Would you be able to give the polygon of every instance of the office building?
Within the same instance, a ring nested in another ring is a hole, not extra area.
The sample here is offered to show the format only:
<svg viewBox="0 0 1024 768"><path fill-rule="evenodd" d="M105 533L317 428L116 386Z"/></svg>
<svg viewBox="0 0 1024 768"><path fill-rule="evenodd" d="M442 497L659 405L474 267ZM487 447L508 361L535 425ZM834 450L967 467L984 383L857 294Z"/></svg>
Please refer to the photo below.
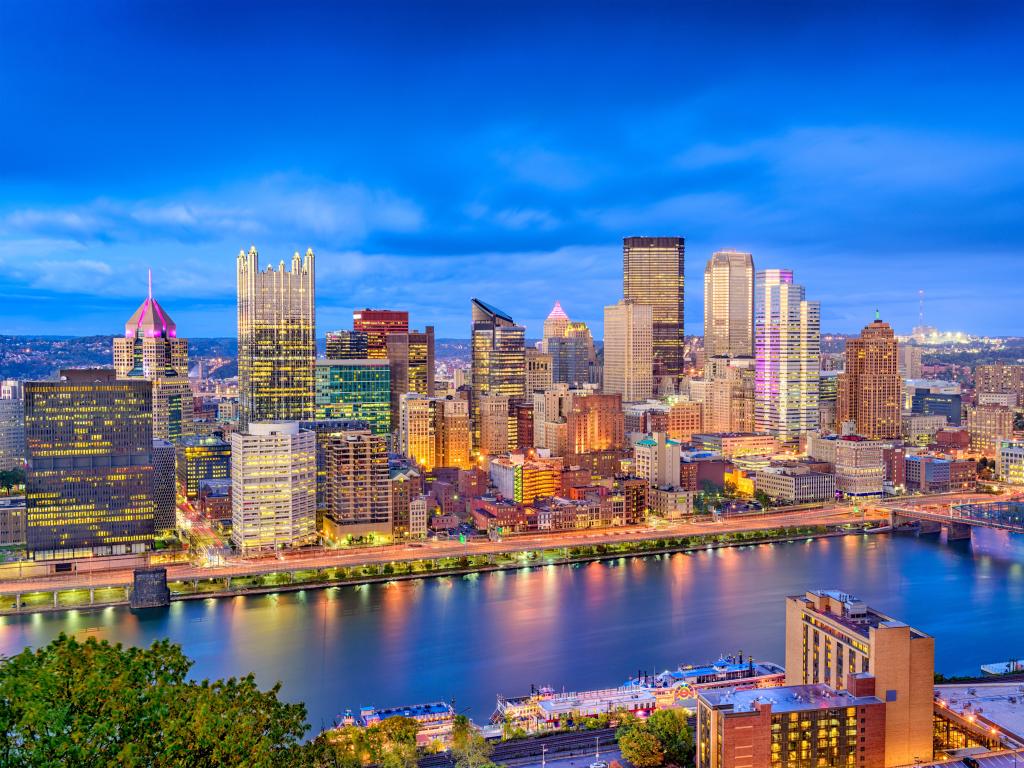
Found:
<svg viewBox="0 0 1024 768"><path fill-rule="evenodd" d="M617 394L602 394L577 392L571 394L567 403L567 410L564 415L567 452L571 454L581 454L622 448L625 444L624 423L621 396Z"/></svg>
<svg viewBox="0 0 1024 768"><path fill-rule="evenodd" d="M437 467L455 467L465 470L471 466L470 452L469 408L466 400L449 396L432 398L414 393L407 393L401 397L398 436L398 450L427 472Z"/></svg>
<svg viewBox="0 0 1024 768"><path fill-rule="evenodd" d="M329 438L350 430L361 430L370 429L369 422L358 420L334 419L320 419L299 422L300 430L309 431L315 434L316 438L316 502L318 513L326 507L327 491L327 445Z"/></svg>
<svg viewBox="0 0 1024 768"><path fill-rule="evenodd" d="M979 393L1012 393L1016 395L1018 401L1012 405L1024 405L1024 365L991 364L991 365L978 365L975 372L975 391Z"/></svg>
<svg viewBox="0 0 1024 768"><path fill-rule="evenodd" d="M152 451L153 473L154 527L156 532L172 530L176 529L176 487L175 464L175 446L170 441L154 437Z"/></svg>
<svg viewBox="0 0 1024 768"><path fill-rule="evenodd" d="M528 457L522 454L511 455L492 458L489 463L489 473L491 482L503 498L523 504L532 504L536 499L557 496L561 490L561 478L563 467L563 461L560 457L532 456Z"/></svg>
<svg viewBox="0 0 1024 768"><path fill-rule="evenodd" d="M326 333L326 358L339 360L356 359L368 359L368 334L362 331L337 330Z"/></svg>
<svg viewBox="0 0 1024 768"><path fill-rule="evenodd" d="M479 439L475 450L482 456L501 455L515 449L516 443L515 425L511 418L510 401L509 396L498 394L485 394L480 396L478 406L478 421Z"/></svg>
<svg viewBox="0 0 1024 768"><path fill-rule="evenodd" d="M571 322L567 326L562 337L548 339L548 350L552 363L552 383L566 383L571 387L579 387L596 382L595 368L596 364L596 354L592 336L586 324L581 322Z"/></svg>
<svg viewBox="0 0 1024 768"><path fill-rule="evenodd" d="M939 386L914 386L911 391L911 412L915 414L928 415L943 415L950 426L960 426L962 422L962 396L959 392L959 387L955 385L947 386L949 382L939 382Z"/></svg>
<svg viewBox="0 0 1024 768"><path fill-rule="evenodd" d="M24 408L22 397L20 390L16 397L0 398L0 471L15 469L24 466L26 452L25 441Z"/></svg>
<svg viewBox="0 0 1024 768"><path fill-rule="evenodd" d="M680 399L675 399L670 405L667 418L666 432L669 438L685 443L690 442L694 434L704 431L703 426L703 404Z"/></svg>
<svg viewBox="0 0 1024 768"><path fill-rule="evenodd" d="M153 437L173 442L193 432L193 398L188 376L188 340L178 337L175 323L152 295L152 277L150 273L148 296L126 323L124 335L113 338L113 363L118 378L139 378L152 382Z"/></svg>
<svg viewBox="0 0 1024 768"><path fill-rule="evenodd" d="M553 383L552 355L548 352L542 352L536 349L528 348L525 352L525 380L526 378L525 389L527 396L536 391L545 389Z"/></svg>
<svg viewBox="0 0 1024 768"><path fill-rule="evenodd" d="M315 433L301 430L297 422L250 422L246 431L231 434L232 527L231 538L235 546L244 553L281 549L314 543L316 539L316 439Z"/></svg>
<svg viewBox="0 0 1024 768"><path fill-rule="evenodd" d="M199 493L200 484L207 479L218 480L231 478L231 444L215 435L190 435L178 441L175 446L176 456L176 471L177 485L181 493L191 500L196 499Z"/></svg>
<svg viewBox="0 0 1024 768"><path fill-rule="evenodd" d="M395 333L404 334L409 332L408 312L382 309L366 309L353 311L353 331L365 333L367 338L367 359L387 359L387 335Z"/></svg>
<svg viewBox="0 0 1024 768"><path fill-rule="evenodd" d="M769 455L779 450L779 444L775 436L768 433L701 433L692 435L692 441L700 450L713 452L728 458L737 458L745 456L758 456Z"/></svg>
<svg viewBox="0 0 1024 768"><path fill-rule="evenodd" d="M385 438L368 430L352 430L330 438L327 445L328 479L328 498L324 521L324 533L326 537L339 541L364 538L368 536L392 536L392 530L387 446Z"/></svg>
<svg viewBox="0 0 1024 768"><path fill-rule="evenodd" d="M807 436L806 451L811 458L832 464L836 477L836 490L849 497L876 497L882 495L885 476L885 463L884 450L891 444L885 441L874 441L855 435L836 436L813 433Z"/></svg>
<svg viewBox="0 0 1024 768"><path fill-rule="evenodd" d="M999 444L996 471L997 477L1004 482L1013 485L1024 485L1024 440L1002 440Z"/></svg>
<svg viewBox="0 0 1024 768"><path fill-rule="evenodd" d="M808 467L798 465L776 467L770 466L756 471L754 475L754 488L756 492L764 493L774 501L786 504L798 504L834 500L835 496L835 475L831 473L817 472Z"/></svg>
<svg viewBox="0 0 1024 768"><path fill-rule="evenodd" d="M570 319L561 306L560 302L556 301L553 308L545 320L543 326L543 336L541 349L545 352L550 352L549 345L549 340L562 338L565 334L566 328L570 322Z"/></svg>
<svg viewBox="0 0 1024 768"><path fill-rule="evenodd" d="M0 546L24 546L26 542L26 501L24 496L0 497Z"/></svg>
<svg viewBox="0 0 1024 768"><path fill-rule="evenodd" d="M152 386L144 379L117 379L114 369L85 369L61 371L61 380L25 383L25 428L27 452L26 513L26 547L37 561L108 555L141 554L151 550L154 536Z"/></svg>
<svg viewBox="0 0 1024 768"><path fill-rule="evenodd" d="M667 438L663 432L657 432L634 443L633 450L633 474L647 481L650 486L655 487L676 488L680 487L680 471L681 451L679 442Z"/></svg>
<svg viewBox="0 0 1024 768"><path fill-rule="evenodd" d="M392 425L396 424L399 417L399 398L402 393L413 392L429 396L435 395L435 343L433 326L427 326L423 332L415 330L388 334L385 338L387 357L390 367L391 409Z"/></svg>
<svg viewBox="0 0 1024 768"><path fill-rule="evenodd" d="M996 456L998 448L1002 441L1013 437L1014 415L1014 410L1002 405L978 405L968 408L968 431L970 435L970 450L983 456L992 458Z"/></svg>
<svg viewBox="0 0 1024 768"><path fill-rule="evenodd" d="M315 419L326 419L356 420L367 422L375 434L388 435L391 430L391 367L387 359L337 360L316 360L314 385Z"/></svg>
<svg viewBox="0 0 1024 768"><path fill-rule="evenodd" d="M911 343L900 343L898 347L899 371L900 375L905 379L920 379L923 374L923 349Z"/></svg>
<svg viewBox="0 0 1024 768"><path fill-rule="evenodd" d="M626 237L623 242L623 296L626 302L652 307L653 373L656 380L667 379L673 393L684 368L684 239L680 237Z"/></svg>
<svg viewBox="0 0 1024 768"><path fill-rule="evenodd" d="M482 396L491 394L507 396L511 400L522 400L526 394L525 359L525 328L516 324L509 315L477 299L471 299L472 316L471 422L473 432L473 448L477 449L480 439L480 401Z"/></svg>
<svg viewBox="0 0 1024 768"><path fill-rule="evenodd" d="M713 254L706 266L704 277L704 358L719 356L730 357L752 357L754 353L754 270L752 254L733 251L720 251Z"/></svg>
<svg viewBox="0 0 1024 768"><path fill-rule="evenodd" d="M316 358L314 253L310 248L303 259L297 252L293 255L290 271L286 271L283 259L276 270L269 266L260 271L257 251L254 246L248 253L240 252L237 259L239 428L243 430L252 421L300 420L313 418L314 363Z"/></svg>
<svg viewBox="0 0 1024 768"><path fill-rule="evenodd" d="M937 432L946 426L946 417L938 414L932 415L905 413L901 415L901 436L905 443L922 447L928 445Z"/></svg>
<svg viewBox="0 0 1024 768"><path fill-rule="evenodd" d="M652 307L624 299L613 305L604 308L604 377L603 392L611 394L620 394L625 402L645 400L651 396L654 386L653 361L653 335L654 311Z"/></svg>
<svg viewBox="0 0 1024 768"><path fill-rule="evenodd" d="M907 490L925 493L943 493L950 491L951 477L951 460L935 456L923 454L913 454L905 456L904 473L904 481Z"/></svg>
<svg viewBox="0 0 1024 768"><path fill-rule="evenodd" d="M934 641L932 637L875 610L856 598L838 591L820 590L786 598L786 684L842 686L852 674L866 673L874 678L875 689L885 704L885 766L901 766L930 761L933 753Z"/></svg>
<svg viewBox="0 0 1024 768"><path fill-rule="evenodd" d="M876 685L869 675L850 682L859 689L856 693L821 684L742 689L714 688L699 691L697 697L696 768L802 768L852 766L859 768L885 768L886 705L875 693Z"/></svg>
<svg viewBox="0 0 1024 768"><path fill-rule="evenodd" d="M712 357L705 360L705 390L702 415L703 423L702 430L707 433L749 433L754 431L756 369L754 357Z"/></svg>
<svg viewBox="0 0 1024 768"><path fill-rule="evenodd" d="M795 443L800 436L818 428L819 359L820 349L820 303L806 300L803 286L794 283L792 270L773 269L758 272L755 285L755 349L756 364L755 387L755 431L774 433L782 442Z"/></svg>
<svg viewBox="0 0 1024 768"><path fill-rule="evenodd" d="M870 439L895 439L900 436L901 420L902 379L898 371L897 344L894 332L888 324L877 319L864 328L859 337L850 339L846 342L844 371L838 377L836 425L853 422L855 433Z"/></svg>

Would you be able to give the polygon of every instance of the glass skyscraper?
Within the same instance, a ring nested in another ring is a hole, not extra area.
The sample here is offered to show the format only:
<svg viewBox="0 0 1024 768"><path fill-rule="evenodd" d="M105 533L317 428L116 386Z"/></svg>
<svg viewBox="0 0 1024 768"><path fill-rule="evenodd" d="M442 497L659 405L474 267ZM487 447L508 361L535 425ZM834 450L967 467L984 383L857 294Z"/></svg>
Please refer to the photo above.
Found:
<svg viewBox="0 0 1024 768"><path fill-rule="evenodd" d="M473 447L478 447L480 439L480 397L489 394L506 395L511 399L520 400L525 397L525 328L516 324L509 315L475 298L471 300L472 317L471 418L473 433Z"/></svg>
<svg viewBox="0 0 1024 768"><path fill-rule="evenodd" d="M387 435L391 430L391 383L389 362L385 359L363 360L318 360L315 366L315 419L328 419L360 420L368 423L374 434Z"/></svg>
<svg viewBox="0 0 1024 768"><path fill-rule="evenodd" d="M669 376L675 385L684 368L684 237L628 237L623 240L623 297L628 301L653 307L653 347L655 380Z"/></svg>

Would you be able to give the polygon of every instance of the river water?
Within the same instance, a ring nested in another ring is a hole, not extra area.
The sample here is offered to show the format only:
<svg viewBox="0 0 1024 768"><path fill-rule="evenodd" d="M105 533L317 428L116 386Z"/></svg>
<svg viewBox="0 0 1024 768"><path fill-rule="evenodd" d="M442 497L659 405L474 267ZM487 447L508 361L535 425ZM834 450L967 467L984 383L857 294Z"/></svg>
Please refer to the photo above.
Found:
<svg viewBox="0 0 1024 768"><path fill-rule="evenodd" d="M122 607L0 618L0 655L47 643L61 631L139 646L167 636L195 660L195 677L224 677L253 671L263 687L282 680L284 699L306 701L312 726L330 725L343 710L369 704L384 707L451 698L480 723L492 712L496 694L514 695L528 692L531 682L573 690L619 685L632 673L706 661L740 650L759 659L784 663L784 596L816 588L839 588L857 595L870 604L935 636L937 669L948 674L977 673L979 664L1024 657L1024 542L1003 532L981 531L971 543L944 544L936 536L866 535L470 575L245 597L176 602L167 610L137 615Z"/></svg>

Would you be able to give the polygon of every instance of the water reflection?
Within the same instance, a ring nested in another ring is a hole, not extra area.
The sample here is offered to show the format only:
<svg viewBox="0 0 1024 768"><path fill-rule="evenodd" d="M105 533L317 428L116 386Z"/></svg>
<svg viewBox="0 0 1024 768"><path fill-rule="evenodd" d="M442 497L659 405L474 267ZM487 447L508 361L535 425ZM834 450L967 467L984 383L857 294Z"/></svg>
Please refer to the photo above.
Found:
<svg viewBox="0 0 1024 768"><path fill-rule="evenodd" d="M285 699L307 701L314 725L328 724L345 709L371 703L382 706L451 698L481 720L491 712L497 691L510 695L528 691L530 683L581 688L620 684L630 673L715 658L722 652L742 650L757 658L783 661L783 596L816 587L841 587L937 636L937 667L947 673L975 672L979 664L1019 656L1024 652L1024 547L1019 539L988 531L968 545L945 546L934 537L862 536L597 562L564 567L539 566L467 577L449 577L223 599L177 602L165 611L134 614L122 608L0 618L0 655L46 643L61 631L143 645L165 636L181 644L195 660L195 677L238 675L253 671L264 687L281 680Z"/></svg>

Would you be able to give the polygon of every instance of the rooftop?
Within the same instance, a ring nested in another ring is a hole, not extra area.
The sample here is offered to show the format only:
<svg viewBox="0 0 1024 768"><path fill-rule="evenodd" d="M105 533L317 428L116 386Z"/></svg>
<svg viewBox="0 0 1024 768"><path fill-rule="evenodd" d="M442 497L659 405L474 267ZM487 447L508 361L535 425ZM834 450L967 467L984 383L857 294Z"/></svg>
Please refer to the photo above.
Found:
<svg viewBox="0 0 1024 768"><path fill-rule="evenodd" d="M718 689L702 692L698 695L714 708L729 709L734 712L755 712L760 705L770 705L774 712L794 712L836 708L868 704L881 703L877 697L857 697L845 691L839 691L822 684L809 684L783 687L746 690Z"/></svg>

